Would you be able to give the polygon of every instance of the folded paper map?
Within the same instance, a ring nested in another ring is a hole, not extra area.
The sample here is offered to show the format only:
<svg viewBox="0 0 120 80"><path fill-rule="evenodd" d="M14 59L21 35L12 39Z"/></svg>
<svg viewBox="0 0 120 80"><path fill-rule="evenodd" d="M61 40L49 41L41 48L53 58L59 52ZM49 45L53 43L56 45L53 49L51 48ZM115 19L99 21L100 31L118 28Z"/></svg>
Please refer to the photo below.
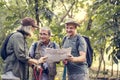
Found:
<svg viewBox="0 0 120 80"><path fill-rule="evenodd" d="M57 49L50 48L46 48L45 51L45 52L48 57L47 62L51 63L52 62L56 62L67 59L69 54L71 53L71 48L67 48Z"/></svg>

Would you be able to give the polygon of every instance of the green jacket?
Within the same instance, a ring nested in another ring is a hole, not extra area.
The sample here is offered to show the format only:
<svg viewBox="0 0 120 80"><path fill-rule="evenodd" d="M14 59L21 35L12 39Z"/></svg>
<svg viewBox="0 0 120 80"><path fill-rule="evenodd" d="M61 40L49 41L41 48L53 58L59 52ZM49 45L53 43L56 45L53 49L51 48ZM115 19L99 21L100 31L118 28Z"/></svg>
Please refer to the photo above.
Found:
<svg viewBox="0 0 120 80"><path fill-rule="evenodd" d="M26 40L25 36L26 35L21 33L21 32L16 32L10 37L7 47L7 53L10 54L6 59L4 62L5 63L4 72L4 73L10 71L12 71L14 75L20 78L20 80L28 80L28 60L30 57L28 55L28 49Z"/></svg>

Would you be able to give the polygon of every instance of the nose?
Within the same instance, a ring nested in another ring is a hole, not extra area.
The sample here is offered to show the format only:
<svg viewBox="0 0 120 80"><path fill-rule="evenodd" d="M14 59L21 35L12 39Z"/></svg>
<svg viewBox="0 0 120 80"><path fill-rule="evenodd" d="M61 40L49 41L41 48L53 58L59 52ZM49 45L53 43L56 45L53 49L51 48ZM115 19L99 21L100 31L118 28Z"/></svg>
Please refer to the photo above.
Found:
<svg viewBox="0 0 120 80"><path fill-rule="evenodd" d="M68 33L70 31L72 30L69 28L67 28Z"/></svg>
<svg viewBox="0 0 120 80"><path fill-rule="evenodd" d="M40 35L41 38L45 38L45 35Z"/></svg>

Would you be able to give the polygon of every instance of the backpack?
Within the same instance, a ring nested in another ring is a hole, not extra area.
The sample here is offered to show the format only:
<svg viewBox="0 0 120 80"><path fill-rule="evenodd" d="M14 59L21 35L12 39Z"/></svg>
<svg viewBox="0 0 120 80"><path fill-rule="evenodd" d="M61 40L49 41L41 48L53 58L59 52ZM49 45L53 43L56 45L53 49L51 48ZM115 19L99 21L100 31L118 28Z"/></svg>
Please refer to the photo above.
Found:
<svg viewBox="0 0 120 80"><path fill-rule="evenodd" d="M0 51L0 55L3 60L5 60L7 57L8 56L11 54L7 54L6 48L8 43L9 39L14 33L11 33L11 34L7 36L3 43Z"/></svg>
<svg viewBox="0 0 120 80"><path fill-rule="evenodd" d="M91 46L90 41L88 37L82 36L85 40L87 45L87 49L86 56L88 67L91 67L93 59L93 50ZM79 41L81 40L79 40L81 36L77 35L76 45L77 51L80 43ZM62 44L63 45L66 39L66 35L63 39Z"/></svg>

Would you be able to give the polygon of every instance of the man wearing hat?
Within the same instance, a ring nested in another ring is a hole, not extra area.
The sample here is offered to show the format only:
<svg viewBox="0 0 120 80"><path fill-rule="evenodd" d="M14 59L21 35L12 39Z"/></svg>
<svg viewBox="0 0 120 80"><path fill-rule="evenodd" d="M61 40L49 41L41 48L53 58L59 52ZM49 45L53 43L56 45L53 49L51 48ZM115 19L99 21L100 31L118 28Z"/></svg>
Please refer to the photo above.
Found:
<svg viewBox="0 0 120 80"><path fill-rule="evenodd" d="M71 47L72 48L71 53L69 56L68 60L67 58L67 62L66 67L67 65L68 80L89 80L88 71L86 60L86 48L87 50L86 45L86 43L83 37L81 37L78 33L77 35L77 30L76 32L78 26L80 26L75 20L71 19L70 19L66 21L65 24L65 29L67 34L68 35L63 38L66 38L62 40L64 40L64 42L62 46L63 48L67 48ZM76 45L77 46L77 44L76 44L77 38L79 38L80 43L77 49Z"/></svg>
<svg viewBox="0 0 120 80"><path fill-rule="evenodd" d="M34 59L30 58L28 54L28 50L26 38L31 36L33 32L36 29L34 28L38 28L39 27L35 24L35 20L31 19L33 18L25 17L27 18L22 19L20 27L15 33L10 36L6 49L7 54L9 54L9 56L7 56L7 57L4 61L5 65L4 70L4 75L3 73L2 78L8 78L10 80L29 80L28 77L28 68L29 70L28 66L29 64L33 65L37 65L41 63L45 62L47 57L42 57L38 59Z"/></svg>

